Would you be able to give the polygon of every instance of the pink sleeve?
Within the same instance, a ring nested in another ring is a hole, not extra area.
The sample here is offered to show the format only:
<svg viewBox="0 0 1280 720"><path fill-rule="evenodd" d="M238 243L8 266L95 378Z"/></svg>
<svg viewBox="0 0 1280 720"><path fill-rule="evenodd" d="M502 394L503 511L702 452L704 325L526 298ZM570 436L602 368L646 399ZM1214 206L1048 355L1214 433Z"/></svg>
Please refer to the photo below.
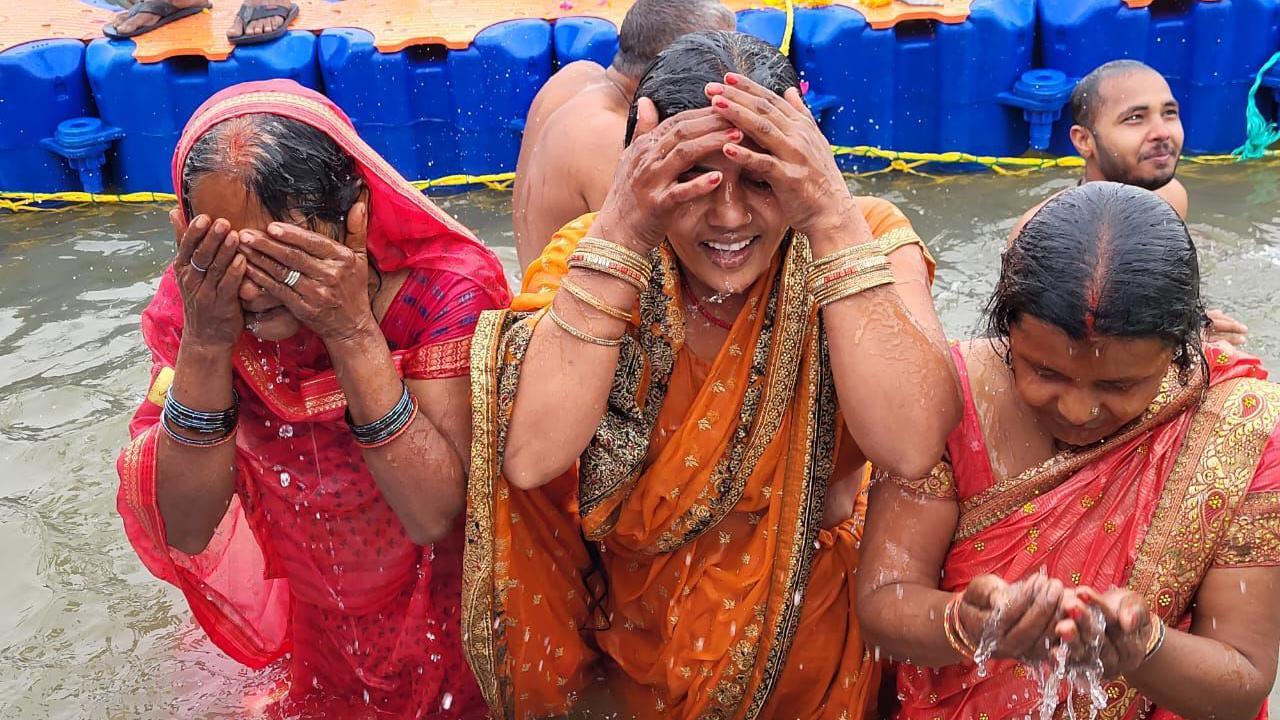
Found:
<svg viewBox="0 0 1280 720"><path fill-rule="evenodd" d="M480 312L496 308L488 294L473 280L452 272L436 270L415 270L408 276L382 321L382 327L393 349L405 349L420 345L444 342L472 335Z"/></svg>
<svg viewBox="0 0 1280 720"><path fill-rule="evenodd" d="M405 378L436 379L462 376L468 374L470 341L481 311L496 309L490 295L473 280L452 272L437 270L416 270L410 273L384 317L381 325L392 350L410 350L404 364Z"/></svg>

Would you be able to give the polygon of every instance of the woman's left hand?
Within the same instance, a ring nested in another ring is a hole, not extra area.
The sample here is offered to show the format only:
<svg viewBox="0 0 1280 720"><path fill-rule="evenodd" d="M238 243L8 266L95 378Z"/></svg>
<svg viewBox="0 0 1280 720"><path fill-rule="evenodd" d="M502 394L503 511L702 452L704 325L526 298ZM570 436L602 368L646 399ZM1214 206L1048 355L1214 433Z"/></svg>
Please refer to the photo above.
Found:
<svg viewBox="0 0 1280 720"><path fill-rule="evenodd" d="M753 150L736 143L725 143L723 151L727 158L769 183L792 227L809 236L828 236L832 233L854 233L854 243L869 242L872 237L835 162L830 146L796 88L789 88L782 97L743 75L728 73L724 83L709 83L706 90L714 110L744 132L762 151Z"/></svg>
<svg viewBox="0 0 1280 720"><path fill-rule="evenodd" d="M1073 654L1082 653L1084 644L1099 633L1099 628L1093 627L1093 615L1084 611L1089 605L1097 608L1104 623L1100 653L1104 677L1117 678L1138 668L1145 661L1147 645L1156 629L1143 597L1133 591L1117 587L1101 594L1085 585L1074 589L1074 603L1069 597L1064 603L1064 611L1073 618L1067 622L1074 623Z"/></svg>
<svg viewBox="0 0 1280 720"><path fill-rule="evenodd" d="M361 201L352 206L348 216L345 244L311 231L281 221L268 224L268 234L247 230L240 232L241 243L249 262L247 277L282 302L289 311L328 345L360 338L376 328L377 322L372 311L369 283L369 266L363 229L353 233L352 228L364 228L365 203Z"/></svg>

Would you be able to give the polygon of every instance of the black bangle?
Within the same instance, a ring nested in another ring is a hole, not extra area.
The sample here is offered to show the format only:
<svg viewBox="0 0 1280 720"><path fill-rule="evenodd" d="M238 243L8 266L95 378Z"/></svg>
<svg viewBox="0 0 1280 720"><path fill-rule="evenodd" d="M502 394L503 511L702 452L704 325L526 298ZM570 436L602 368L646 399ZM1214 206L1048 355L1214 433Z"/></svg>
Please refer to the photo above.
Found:
<svg viewBox="0 0 1280 720"><path fill-rule="evenodd" d="M190 447L205 448L217 446L225 443L234 437L235 433L234 429L225 432L215 437L198 439L188 438L174 431L165 417L162 417L160 423L161 427L171 440L178 444Z"/></svg>
<svg viewBox="0 0 1280 720"><path fill-rule="evenodd" d="M348 407L345 415L345 419L358 443L365 446L374 446L384 442L397 434L412 420L417 411L416 404L408 388L402 384L402 395L393 408L381 418L365 425L356 425L353 421Z"/></svg>
<svg viewBox="0 0 1280 720"><path fill-rule="evenodd" d="M239 396L232 388L232 406L224 411L208 412L195 410L176 400L173 395L173 390L171 386L166 392L166 398L163 410L163 416L167 424L184 431L205 434L227 434L235 429L238 419Z"/></svg>

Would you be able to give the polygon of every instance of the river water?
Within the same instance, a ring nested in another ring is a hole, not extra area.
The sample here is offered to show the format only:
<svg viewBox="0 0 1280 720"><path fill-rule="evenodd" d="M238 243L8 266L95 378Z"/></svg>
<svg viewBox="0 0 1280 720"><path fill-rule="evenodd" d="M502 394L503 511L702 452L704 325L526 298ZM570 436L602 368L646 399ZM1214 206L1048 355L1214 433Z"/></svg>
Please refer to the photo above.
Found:
<svg viewBox="0 0 1280 720"><path fill-rule="evenodd" d="M151 578L126 544L115 508L115 456L125 442L127 420L147 387L147 358L136 323L174 249L164 207L119 205L0 217L0 549L0 718L225 718L247 716L246 697L263 691L264 681L224 658L194 625L178 592ZM1015 218L1044 197L1075 182L1074 174L1054 171L1025 177L959 176L939 180L899 175L852 181L858 192L883 196L904 208L939 260L936 300L951 337L970 336L997 269L999 252ZM1252 164L1241 166L1186 167L1181 175L1191 194L1191 227L1199 245L1209 305L1223 308L1251 326L1249 349L1275 368L1280 357L1280 316L1271 307L1280 291L1280 166ZM478 192L441 199L440 203L497 249L514 276L509 194Z"/></svg>

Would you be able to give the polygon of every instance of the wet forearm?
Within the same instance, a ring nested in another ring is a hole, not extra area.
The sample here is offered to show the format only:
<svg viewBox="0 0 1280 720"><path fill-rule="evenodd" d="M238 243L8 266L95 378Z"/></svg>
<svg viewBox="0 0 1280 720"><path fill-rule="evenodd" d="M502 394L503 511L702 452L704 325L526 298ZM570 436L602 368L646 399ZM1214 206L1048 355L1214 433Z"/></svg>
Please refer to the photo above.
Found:
<svg viewBox="0 0 1280 720"><path fill-rule="evenodd" d="M619 348L596 345L574 337L544 315L537 325L527 351L512 416L504 460L504 474L515 486L528 488L543 485L569 469L588 444L603 418L619 357ZM590 308L561 292L554 301L553 309L567 324L599 338L619 338L626 332L627 323ZM637 291L624 282L586 270L572 270L567 277L611 307L630 309L636 304Z"/></svg>
<svg viewBox="0 0 1280 720"><path fill-rule="evenodd" d="M912 583L884 584L859 597L858 614L867 645L879 658L907 662L920 667L942 667L967 661L950 644L945 633L943 622L946 605L953 597L951 593Z"/></svg>
<svg viewBox="0 0 1280 720"><path fill-rule="evenodd" d="M1126 679L1144 696L1156 705L1181 717L1226 720L1234 719L1251 720L1256 717L1271 688L1271 681L1240 651L1220 641L1169 629L1163 647L1134 671L1127 674Z"/></svg>
<svg viewBox="0 0 1280 720"><path fill-rule="evenodd" d="M933 313L924 279L899 277L899 283L872 288L827 305L822 311L841 408L851 435L872 463L902 477L923 477L940 458L946 437L959 420L961 405L956 377L941 328L934 320L915 317L905 299L912 294ZM812 238L815 258L831 254L850 244L850 239L838 237Z"/></svg>
<svg viewBox="0 0 1280 720"><path fill-rule="evenodd" d="M411 424L394 440L378 447L367 448L362 451L364 460L380 491L414 541L420 544L430 544L447 533L463 507L464 470L461 459L429 417L420 408ZM401 399L405 386L393 363L386 341L379 331L328 348L337 376L346 396L352 423L365 425L383 418Z"/></svg>
<svg viewBox="0 0 1280 720"><path fill-rule="evenodd" d="M195 447L181 444L161 430L156 455L156 494L168 541L171 546L189 554L198 553L205 548L225 513L235 489L235 443L229 442L210 447ZM180 347L174 370L172 392L175 399L192 409L210 412L226 410L233 404L231 348L212 348L184 340ZM196 437L174 429L185 437Z"/></svg>

